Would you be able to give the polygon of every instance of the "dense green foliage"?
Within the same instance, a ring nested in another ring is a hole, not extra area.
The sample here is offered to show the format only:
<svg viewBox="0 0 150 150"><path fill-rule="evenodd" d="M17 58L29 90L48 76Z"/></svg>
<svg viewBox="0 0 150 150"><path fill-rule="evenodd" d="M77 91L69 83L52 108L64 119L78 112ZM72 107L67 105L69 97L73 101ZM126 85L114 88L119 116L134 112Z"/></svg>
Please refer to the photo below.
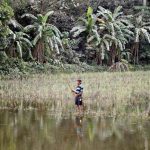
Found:
<svg viewBox="0 0 150 150"><path fill-rule="evenodd" d="M14 14L13 9L9 6L8 5L8 4L3 2L0 6L0 49L2 49L6 48L8 42L7 39L8 34L9 36L9 31L8 22Z"/></svg>
<svg viewBox="0 0 150 150"><path fill-rule="evenodd" d="M70 3L66 1L61 1L59 9L54 4L47 1L41 2L34 1L29 3L25 2L21 4L19 1L13 4L11 0L6 1L8 2L1 2L0 9L0 53L1 61L0 59L1 71L3 73L3 65L8 64L8 61L16 60L28 63L28 64L35 63L39 64L48 63L54 66L58 66L63 63L68 64L76 64L80 65L84 63L90 65L96 64L102 66L107 66L116 65L118 62L123 64L123 66L129 63L134 64L149 64L150 60L150 21L149 23L150 10L148 6L138 7L133 8L132 12L127 13L122 6L119 6L114 9L103 8L99 3L93 8L91 3L86 3L90 6L85 5L81 10L80 2L73 1ZM62 18L61 14L68 16L67 24L71 27L67 27L65 18ZM76 12L81 12L80 16ZM66 27L61 27L64 23ZM61 22L61 25L57 24Z"/></svg>

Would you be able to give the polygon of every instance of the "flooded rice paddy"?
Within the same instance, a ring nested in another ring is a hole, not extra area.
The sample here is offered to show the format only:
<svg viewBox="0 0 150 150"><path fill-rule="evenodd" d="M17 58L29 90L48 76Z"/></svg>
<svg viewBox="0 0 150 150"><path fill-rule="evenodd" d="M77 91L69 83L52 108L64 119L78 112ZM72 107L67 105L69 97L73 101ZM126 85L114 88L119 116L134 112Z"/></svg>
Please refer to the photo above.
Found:
<svg viewBox="0 0 150 150"><path fill-rule="evenodd" d="M97 117L90 117L86 116L73 115L69 117L62 117L58 115L51 115L47 112L35 111L24 111L18 112L4 111L0 110L0 150L150 150L150 120L131 120L130 118L126 119L125 118L115 119L110 118L106 119Z"/></svg>

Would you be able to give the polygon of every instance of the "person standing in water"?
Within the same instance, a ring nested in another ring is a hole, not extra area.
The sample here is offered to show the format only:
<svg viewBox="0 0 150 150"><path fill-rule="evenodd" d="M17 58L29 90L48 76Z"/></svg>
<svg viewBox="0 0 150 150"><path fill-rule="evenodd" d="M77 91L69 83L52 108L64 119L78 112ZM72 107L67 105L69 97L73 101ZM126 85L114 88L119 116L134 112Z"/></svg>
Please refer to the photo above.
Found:
<svg viewBox="0 0 150 150"><path fill-rule="evenodd" d="M83 91L82 80L77 80L77 86L75 90L72 90L73 94L74 92L75 98L75 104L78 111L78 112L82 112L83 110L83 96L82 98L83 94Z"/></svg>

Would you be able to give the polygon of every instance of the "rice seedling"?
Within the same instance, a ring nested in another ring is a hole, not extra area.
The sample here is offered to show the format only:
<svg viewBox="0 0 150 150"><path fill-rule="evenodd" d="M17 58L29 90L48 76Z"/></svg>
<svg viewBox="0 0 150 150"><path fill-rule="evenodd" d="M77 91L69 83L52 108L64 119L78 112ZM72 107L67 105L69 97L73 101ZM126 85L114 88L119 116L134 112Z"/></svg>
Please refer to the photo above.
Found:
<svg viewBox="0 0 150 150"><path fill-rule="evenodd" d="M149 115L150 91L150 71L145 72L141 71L135 72L126 72L122 73L120 72L110 73L106 72L100 73L86 73L78 74L74 73L70 74L55 74L46 75L48 74L36 75L32 78L17 80L0 80L0 109L33 109L46 110L52 113L57 114L65 115L66 114L71 114L75 112L74 105L74 98L71 92L70 87L74 88L76 85L76 79L80 78L83 80L84 90L83 100L85 105L85 114L91 114L97 116L111 116L115 117L122 116L133 116L144 117Z"/></svg>

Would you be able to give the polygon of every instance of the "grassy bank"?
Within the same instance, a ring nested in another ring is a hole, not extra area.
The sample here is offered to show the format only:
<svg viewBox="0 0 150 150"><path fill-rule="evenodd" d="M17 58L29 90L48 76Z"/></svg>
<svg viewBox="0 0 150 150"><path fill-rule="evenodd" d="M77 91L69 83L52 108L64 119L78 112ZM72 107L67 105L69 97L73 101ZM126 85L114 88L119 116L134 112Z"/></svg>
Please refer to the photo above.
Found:
<svg viewBox="0 0 150 150"><path fill-rule="evenodd" d="M59 63L50 62L43 64L36 62L26 62L20 59L12 58L0 63L0 79L15 79L30 78L33 76L43 74L49 74L68 73L75 73L73 72L79 73L98 72L102 72L107 71L109 70L109 66L108 66L88 65L87 63L83 63L81 62L77 64L63 64L63 65ZM149 71L150 69L150 65L138 65L136 66L132 65L128 65L130 71Z"/></svg>
<svg viewBox="0 0 150 150"><path fill-rule="evenodd" d="M85 89L84 92L84 101L86 108L85 114L89 114L107 116L123 116L127 115L132 116L148 116L150 104L150 71L144 72L138 71L136 72L114 73L102 72L104 73L86 73L78 74L74 73L70 74L54 74L46 75L42 74L36 75L30 78L19 80L15 79L11 80L0 80L0 105L1 109L5 109L4 108L16 110L20 108L25 109L38 108L36 109L52 111L52 113L69 114L74 112L74 105L73 96L70 91L71 91L67 83L68 81L72 88L75 87L77 77L78 78L82 78Z"/></svg>
<svg viewBox="0 0 150 150"><path fill-rule="evenodd" d="M0 79L13 79L26 78L31 77L37 74L50 74L63 73L63 72L67 73L71 73L75 72L79 73L88 72L100 72L104 71L108 69L108 67L104 66L95 66L89 65L85 63L81 63L81 62L77 64L63 64L63 65L58 62L59 63L50 62L43 64L36 62L26 62L22 60L13 58L11 58L6 61L2 62L0 62Z"/></svg>

